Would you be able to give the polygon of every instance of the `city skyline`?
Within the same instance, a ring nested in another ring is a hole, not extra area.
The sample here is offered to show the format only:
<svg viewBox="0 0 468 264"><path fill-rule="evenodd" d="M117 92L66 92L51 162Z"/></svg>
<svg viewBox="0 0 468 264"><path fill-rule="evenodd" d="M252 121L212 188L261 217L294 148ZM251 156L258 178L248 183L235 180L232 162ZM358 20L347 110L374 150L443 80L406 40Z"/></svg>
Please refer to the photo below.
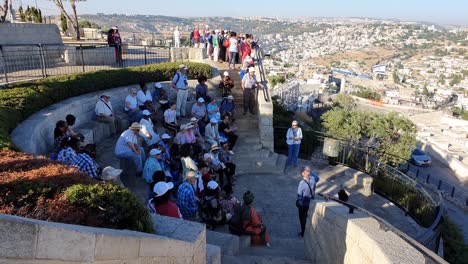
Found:
<svg viewBox="0 0 468 264"><path fill-rule="evenodd" d="M205 17L212 16L235 17L244 16L253 17L258 16L288 18L311 17L333 17L337 18L356 17L365 17L381 19L398 19L406 21L418 21L431 22L439 24L447 24L468 25L468 17L464 11L468 10L468 2L453 0L440 1L432 0L427 1L417 0L412 1L396 0L384 2L379 1L361 0L346 2L338 0L330 0L326 2L304 1L285 2L276 0L272 1L259 0L240 7L230 8L228 2L226 8L205 0L196 1L184 0L177 1L177 8L171 4L163 6L158 1L150 2L143 0L134 0L130 2L118 0L90 0L77 3L78 14L97 14L95 13L138 15L159 15L181 17ZM21 5L39 6L45 15L58 15L59 11L50 0L13 0L14 7Z"/></svg>

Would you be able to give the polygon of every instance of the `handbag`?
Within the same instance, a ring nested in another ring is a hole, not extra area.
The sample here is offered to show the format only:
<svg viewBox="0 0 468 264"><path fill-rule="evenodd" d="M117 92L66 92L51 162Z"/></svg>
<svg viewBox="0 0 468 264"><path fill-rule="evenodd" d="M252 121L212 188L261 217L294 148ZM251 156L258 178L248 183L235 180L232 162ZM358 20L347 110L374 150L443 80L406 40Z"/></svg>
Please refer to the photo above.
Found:
<svg viewBox="0 0 468 264"><path fill-rule="evenodd" d="M313 193L313 192L310 185L308 181L302 180L305 182L306 182L309 188L310 192L312 196L313 197L306 197L302 196L302 197L297 199L296 202L296 206L299 207L308 208L310 204L310 200L314 198Z"/></svg>

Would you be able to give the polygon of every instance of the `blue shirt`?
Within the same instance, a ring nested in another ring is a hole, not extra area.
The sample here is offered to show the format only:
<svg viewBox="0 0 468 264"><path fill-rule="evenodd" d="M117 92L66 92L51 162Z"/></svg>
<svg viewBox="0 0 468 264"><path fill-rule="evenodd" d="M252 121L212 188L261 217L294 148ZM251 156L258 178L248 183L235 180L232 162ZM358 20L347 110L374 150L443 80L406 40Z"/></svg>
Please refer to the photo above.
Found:
<svg viewBox="0 0 468 264"><path fill-rule="evenodd" d="M158 171L162 171L163 169L158 160L157 161L154 157L150 156L146 161L144 166L143 173L143 178L147 183L151 183L153 180L153 176L154 172Z"/></svg>
<svg viewBox="0 0 468 264"><path fill-rule="evenodd" d="M298 197L308 197L310 198L314 196L315 192L315 180L313 176L309 178L309 186L307 183L305 179L301 180L298 186L297 193ZM309 187L310 184L310 189ZM311 192L312 189L312 194Z"/></svg>
<svg viewBox="0 0 468 264"><path fill-rule="evenodd" d="M177 204L184 219L188 219L196 215L197 209L198 211L198 206L196 201L195 194L193 188L188 182L184 182L179 186L178 193L178 199Z"/></svg>
<svg viewBox="0 0 468 264"><path fill-rule="evenodd" d="M233 111L235 106L234 101L234 99L231 104L227 99L226 99L222 101L221 106L221 108L220 106L222 112L231 112Z"/></svg>
<svg viewBox="0 0 468 264"><path fill-rule="evenodd" d="M213 111L218 108L217 104L210 104L212 103L208 104L206 108L207 108L208 115L208 119L214 118L218 119L217 116L217 112L212 113L210 114L209 112Z"/></svg>

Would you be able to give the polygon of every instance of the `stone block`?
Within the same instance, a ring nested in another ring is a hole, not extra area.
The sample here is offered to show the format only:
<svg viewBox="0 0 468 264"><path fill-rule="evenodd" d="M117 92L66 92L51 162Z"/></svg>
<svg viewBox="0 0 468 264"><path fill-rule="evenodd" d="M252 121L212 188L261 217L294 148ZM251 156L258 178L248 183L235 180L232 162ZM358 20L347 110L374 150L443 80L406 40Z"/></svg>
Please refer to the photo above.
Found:
<svg viewBox="0 0 468 264"><path fill-rule="evenodd" d="M94 257L95 242L96 238L94 233L76 231L60 227L56 227L45 225L41 225L39 228L36 251L36 259L47 259L73 261L92 261Z"/></svg>
<svg viewBox="0 0 468 264"><path fill-rule="evenodd" d="M160 256L169 257L189 257L193 256L194 249L193 244L186 242L174 239L163 237L155 236L155 238L145 238L141 239L140 244L140 248L139 252L140 257L162 257Z"/></svg>
<svg viewBox="0 0 468 264"><path fill-rule="evenodd" d="M34 251L36 242L37 228L36 224L20 221L16 221L8 219L0 219L0 232L1 236L0 243L0 256L8 258L34 258Z"/></svg>
<svg viewBox="0 0 468 264"><path fill-rule="evenodd" d="M206 233L206 240L209 244L218 246L221 250L223 253L223 255L237 255L239 251L239 237L234 235L207 230ZM208 244L207 246L207 251L208 249Z"/></svg>
<svg viewBox="0 0 468 264"><path fill-rule="evenodd" d="M119 236L105 235L101 234L96 236L96 240L95 257L96 260L113 260L134 259L138 258L139 253L140 241L138 238L132 237Z"/></svg>

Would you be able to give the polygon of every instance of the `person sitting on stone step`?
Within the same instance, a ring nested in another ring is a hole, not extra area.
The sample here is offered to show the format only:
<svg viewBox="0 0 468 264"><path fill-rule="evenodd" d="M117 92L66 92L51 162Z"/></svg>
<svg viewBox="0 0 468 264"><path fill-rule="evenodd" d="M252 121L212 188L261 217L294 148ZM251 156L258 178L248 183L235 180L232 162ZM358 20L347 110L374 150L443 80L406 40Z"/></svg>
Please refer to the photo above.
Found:
<svg viewBox="0 0 468 264"><path fill-rule="evenodd" d="M215 227L219 225L223 225L226 221L226 216L224 211L220 203L220 190L219 186L216 181L210 181L207 185L207 189L205 190L205 194L203 198L200 202L200 214L201 218L206 225L207 228L211 230L215 228Z"/></svg>
<svg viewBox="0 0 468 264"><path fill-rule="evenodd" d="M219 86L218 86L222 93L222 96L225 97L229 94L231 94L234 87L235 86L234 81L231 77L230 78L229 72L225 71L223 74L223 79L220 81Z"/></svg>
<svg viewBox="0 0 468 264"><path fill-rule="evenodd" d="M191 221L197 220L198 204L198 199L195 194L195 192L192 185L196 184L197 180L197 174L193 171L189 171L185 177L185 181L179 186L177 194L177 204L183 217L183 219L188 220L193 220Z"/></svg>
<svg viewBox="0 0 468 264"><path fill-rule="evenodd" d="M135 164L137 176L141 176L143 169L143 165L145 161L145 154L144 150L138 143L137 137L140 131L141 127L140 123L134 122L130 127L121 134L116 144L115 150L114 152L116 156L120 159L129 159Z"/></svg>

